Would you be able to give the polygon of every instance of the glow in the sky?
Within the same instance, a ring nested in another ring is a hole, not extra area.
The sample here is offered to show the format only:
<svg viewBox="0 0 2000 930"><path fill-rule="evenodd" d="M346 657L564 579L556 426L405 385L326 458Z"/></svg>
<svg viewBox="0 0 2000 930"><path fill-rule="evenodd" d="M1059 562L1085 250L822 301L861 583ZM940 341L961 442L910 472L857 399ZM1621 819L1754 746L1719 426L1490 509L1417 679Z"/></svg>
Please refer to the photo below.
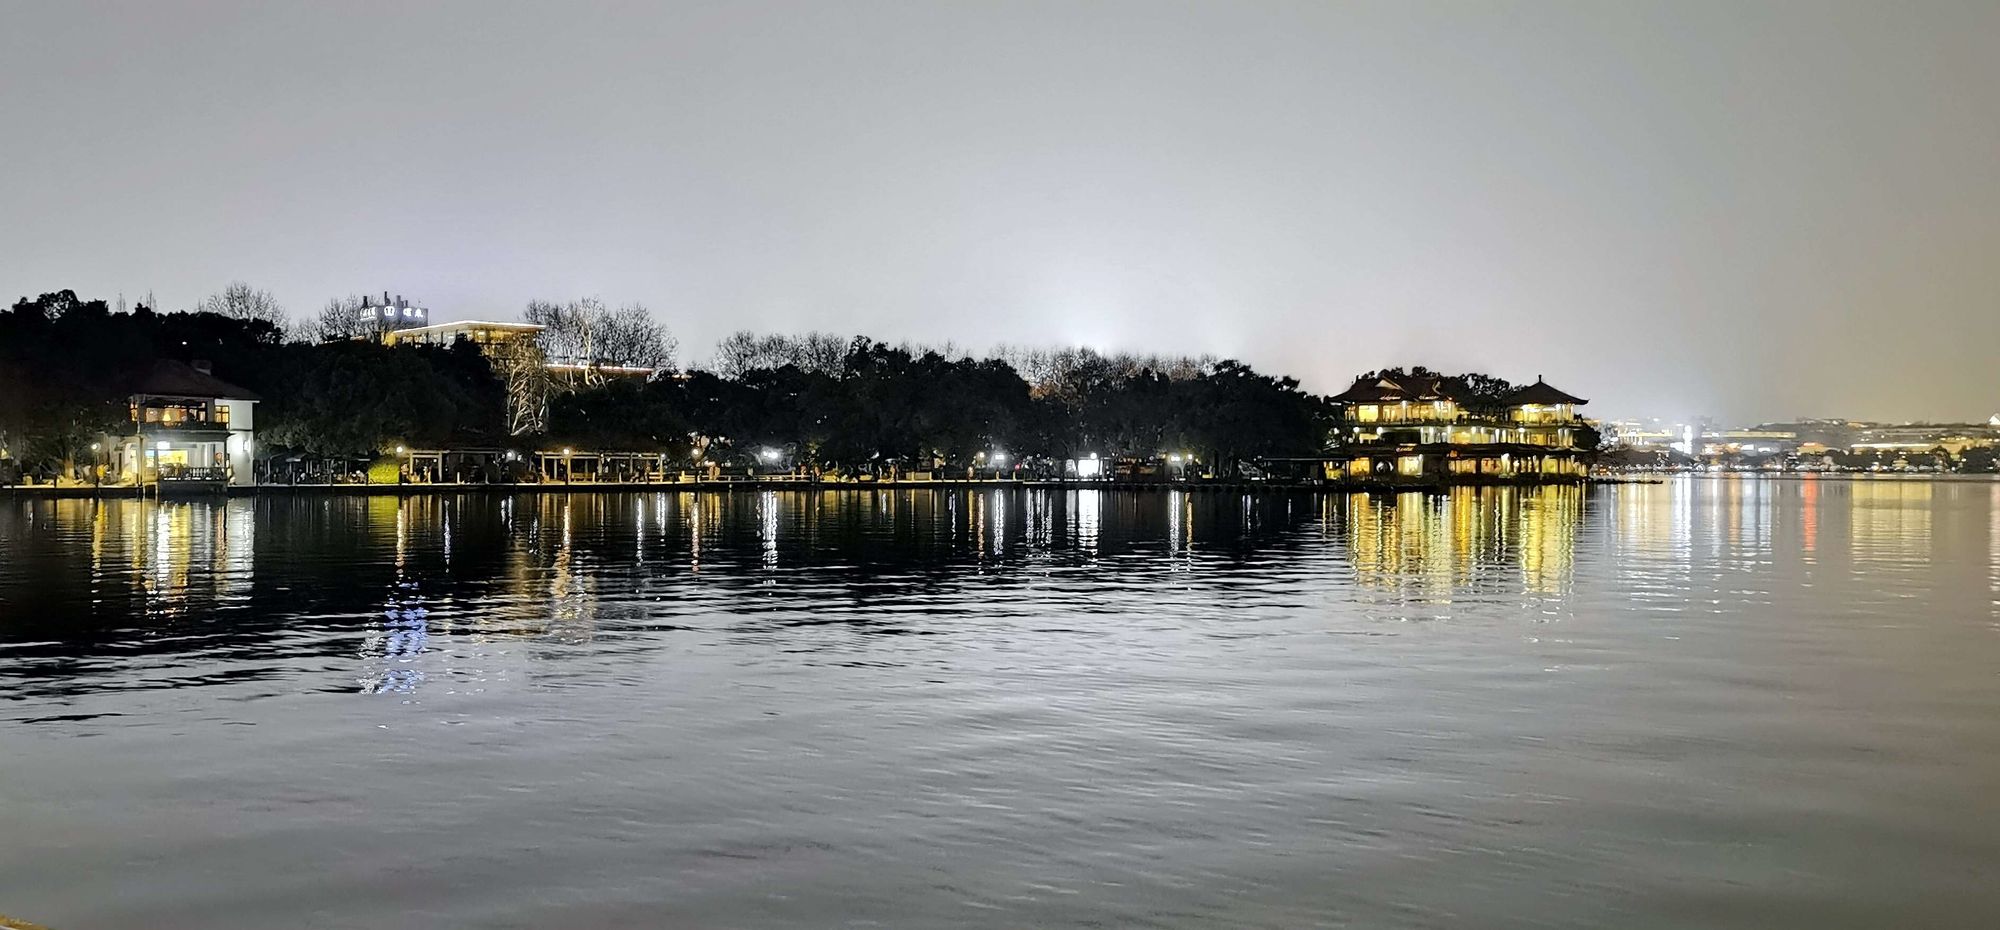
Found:
<svg viewBox="0 0 2000 930"><path fill-rule="evenodd" d="M183 307L241 277L309 315L332 297L387 289L419 300L441 319L515 317L530 298L643 301L677 333L687 358L737 328L862 332L893 340L1092 344L1239 357L1330 392L1380 364L1420 363L1550 381L1594 399L1593 412L1750 419L1796 415L1982 419L2000 405L2000 77L2000 4L1778 3L1082 3L503 4L7 3L0 13L0 295L68 288Z"/></svg>

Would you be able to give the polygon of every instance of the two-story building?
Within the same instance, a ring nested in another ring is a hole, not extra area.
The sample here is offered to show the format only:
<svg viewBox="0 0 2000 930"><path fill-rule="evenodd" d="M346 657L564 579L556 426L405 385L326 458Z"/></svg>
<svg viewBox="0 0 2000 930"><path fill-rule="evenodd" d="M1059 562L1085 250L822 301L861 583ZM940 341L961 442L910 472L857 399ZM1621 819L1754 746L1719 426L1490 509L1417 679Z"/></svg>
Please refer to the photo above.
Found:
<svg viewBox="0 0 2000 930"><path fill-rule="evenodd" d="M145 487L213 490L254 484L253 453L254 408L260 399L255 393L214 377L208 363L162 360L131 383L128 426L124 433L108 437L108 473L120 482Z"/></svg>
<svg viewBox="0 0 2000 930"><path fill-rule="evenodd" d="M1467 480L1576 480L1585 476L1587 465L1575 439L1584 422L1575 409L1588 401L1553 387L1541 379L1500 399L1497 413L1473 414L1438 378L1364 378L1331 400L1342 407L1342 418L1332 451L1322 459L1323 477L1334 481L1419 484Z"/></svg>

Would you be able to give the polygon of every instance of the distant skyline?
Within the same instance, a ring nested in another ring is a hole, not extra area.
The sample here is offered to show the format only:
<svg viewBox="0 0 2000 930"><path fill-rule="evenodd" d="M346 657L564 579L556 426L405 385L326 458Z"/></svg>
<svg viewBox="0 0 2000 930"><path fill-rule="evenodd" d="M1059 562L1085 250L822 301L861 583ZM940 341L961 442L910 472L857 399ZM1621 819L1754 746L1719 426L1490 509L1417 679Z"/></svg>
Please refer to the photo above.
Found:
<svg viewBox="0 0 2000 930"><path fill-rule="evenodd" d="M1815 416L1983 421L2000 407L2000 4L1988 3L697 3L37 3L0 1L0 299L59 289L184 309L236 278L271 291L301 319L333 297L390 290L431 306L437 319L517 318L527 300L586 297L647 304L697 361L727 332L820 330L987 349L999 342L1232 356L1331 394L1367 368L1416 363L1552 382L1591 399L1590 414L1752 422Z"/></svg>

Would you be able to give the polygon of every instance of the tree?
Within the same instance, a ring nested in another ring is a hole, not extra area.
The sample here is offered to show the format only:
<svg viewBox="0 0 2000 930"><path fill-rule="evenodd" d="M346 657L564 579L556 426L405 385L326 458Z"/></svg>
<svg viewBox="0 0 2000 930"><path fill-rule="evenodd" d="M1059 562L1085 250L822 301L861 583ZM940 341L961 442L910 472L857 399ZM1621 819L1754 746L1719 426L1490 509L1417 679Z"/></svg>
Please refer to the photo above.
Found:
<svg viewBox="0 0 2000 930"><path fill-rule="evenodd" d="M288 319L285 311L270 292L254 288L243 281L233 281L223 291L211 295L196 306L195 311L210 313L239 321L263 321L269 323L281 336L287 325Z"/></svg>
<svg viewBox="0 0 2000 930"><path fill-rule="evenodd" d="M549 436L556 440L588 448L654 452L663 451L682 458L689 450L689 430L686 421L676 414L670 397L672 381L639 382L619 379L594 390L578 391L559 396L551 403Z"/></svg>
<svg viewBox="0 0 2000 930"><path fill-rule="evenodd" d="M1603 448L1604 440L1602 433L1595 425L1588 421L1579 421L1572 431L1572 440L1576 449L1593 453L1598 452Z"/></svg>
<svg viewBox="0 0 2000 930"><path fill-rule="evenodd" d="M739 330L720 340L707 367L712 372L722 378L734 380L741 377L745 372L761 366L761 350L759 340L755 333L748 330Z"/></svg>
<svg viewBox="0 0 2000 930"><path fill-rule="evenodd" d="M330 299L307 328L307 339L322 343L355 338L374 332L375 324L362 319L363 299L360 295Z"/></svg>
<svg viewBox="0 0 2000 930"><path fill-rule="evenodd" d="M746 330L733 333L718 342L708 368L723 377L738 378L755 369L775 369L790 365L808 373L834 375L840 373L855 339L817 331L794 335L774 334L759 336Z"/></svg>
<svg viewBox="0 0 2000 930"><path fill-rule="evenodd" d="M1969 447L1964 449L1959 457L1958 470L1967 473L1992 473L1998 470L2000 456L1996 456L1996 449L1989 447Z"/></svg>
<svg viewBox="0 0 2000 930"><path fill-rule="evenodd" d="M348 340L316 345L292 344L284 347L275 382L264 385L265 408L259 410L259 434L270 444L323 455L369 455L397 442L444 447L461 443L484 445L497 441L502 433L504 390L476 346L461 342L451 346L387 346L368 341Z"/></svg>
<svg viewBox="0 0 2000 930"><path fill-rule="evenodd" d="M677 345L671 335L644 306L633 302L610 310L597 298L585 298L562 304L535 300L527 306L525 321L544 327L537 338L548 363L573 370L584 386L594 387L605 383L606 367L645 368L658 372L671 368Z"/></svg>

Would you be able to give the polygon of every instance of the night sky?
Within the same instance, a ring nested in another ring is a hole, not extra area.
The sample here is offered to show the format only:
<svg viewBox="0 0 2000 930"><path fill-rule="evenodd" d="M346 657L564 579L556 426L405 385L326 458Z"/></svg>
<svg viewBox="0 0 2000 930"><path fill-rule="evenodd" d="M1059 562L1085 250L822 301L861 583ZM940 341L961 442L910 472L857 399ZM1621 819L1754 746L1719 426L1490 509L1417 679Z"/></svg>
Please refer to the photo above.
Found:
<svg viewBox="0 0 2000 930"><path fill-rule="evenodd" d="M1097 3L499 4L46 3L0 0L0 296L67 288L181 309L240 277L308 316L333 296L388 290L423 301L441 318L515 318L529 298L643 301L676 333L690 362L731 329L813 329L986 348L999 341L1232 355L1333 392L1366 367L1413 362L1549 381L1593 399L1592 415L1983 419L2000 403L2000 3Z"/></svg>

